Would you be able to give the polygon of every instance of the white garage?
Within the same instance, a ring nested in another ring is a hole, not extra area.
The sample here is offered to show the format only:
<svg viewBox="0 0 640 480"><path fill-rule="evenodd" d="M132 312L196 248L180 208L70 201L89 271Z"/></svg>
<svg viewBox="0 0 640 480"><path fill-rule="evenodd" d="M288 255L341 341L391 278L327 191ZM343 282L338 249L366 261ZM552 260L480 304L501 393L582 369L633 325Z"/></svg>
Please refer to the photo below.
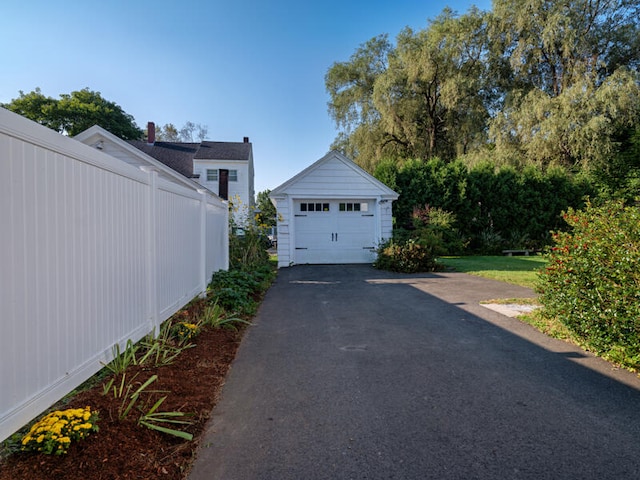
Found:
<svg viewBox="0 0 640 480"><path fill-rule="evenodd" d="M332 151L322 158L271 192L270 197L278 212L278 267L284 267L296 264L323 264L372 263L375 259L375 250L380 243L392 235L392 203L399 195L359 167L342 154Z"/></svg>

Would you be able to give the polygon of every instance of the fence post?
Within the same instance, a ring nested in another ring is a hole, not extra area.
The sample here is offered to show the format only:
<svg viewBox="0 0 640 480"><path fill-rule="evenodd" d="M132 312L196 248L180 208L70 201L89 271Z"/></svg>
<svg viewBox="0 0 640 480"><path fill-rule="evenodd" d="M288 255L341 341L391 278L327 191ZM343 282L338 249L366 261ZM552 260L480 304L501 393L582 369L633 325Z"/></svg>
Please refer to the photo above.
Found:
<svg viewBox="0 0 640 480"><path fill-rule="evenodd" d="M228 271L230 262L229 256L230 254L229 245L229 239L231 232L229 226L229 215L230 215L228 202L225 202L224 215L224 225L223 229L224 233L222 241L223 245L223 252L224 256L223 263L223 269Z"/></svg>
<svg viewBox="0 0 640 480"><path fill-rule="evenodd" d="M157 244L158 198L157 194L158 188L158 172L154 169L150 167L142 166L141 169L148 174L148 185L149 189L147 215L146 237L147 241L147 290L148 320L150 325L150 329L156 337L160 332L160 323L158 309L157 287L158 283L157 262Z"/></svg>
<svg viewBox="0 0 640 480"><path fill-rule="evenodd" d="M206 191L202 189L198 189L198 193L200 194L200 260L200 298L206 298L207 280L207 244L207 202L208 200Z"/></svg>

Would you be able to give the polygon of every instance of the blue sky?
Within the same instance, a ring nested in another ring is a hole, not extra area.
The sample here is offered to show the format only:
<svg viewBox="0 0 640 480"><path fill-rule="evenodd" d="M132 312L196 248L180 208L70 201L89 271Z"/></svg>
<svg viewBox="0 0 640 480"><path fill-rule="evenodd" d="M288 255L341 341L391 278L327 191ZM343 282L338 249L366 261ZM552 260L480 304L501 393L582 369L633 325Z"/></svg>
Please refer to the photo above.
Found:
<svg viewBox="0 0 640 480"><path fill-rule="evenodd" d="M1 5L0 54L0 102L6 102L39 86L44 95L54 97L87 87L119 105L134 118L141 129L151 120L160 125L171 123L179 127L190 121L208 126L208 140L241 141L244 136L250 137L254 150L256 192L276 187L327 153L336 134L335 126L328 113L324 76L333 63L347 61L360 45L376 35L387 33L392 41L405 26L421 30L448 5L462 15L472 4L486 11L491 7L490 0L473 1L451 0L445 3L411 0L325 0L321 1L199 0L168 1L128 0L91 1L3 0Z"/></svg>

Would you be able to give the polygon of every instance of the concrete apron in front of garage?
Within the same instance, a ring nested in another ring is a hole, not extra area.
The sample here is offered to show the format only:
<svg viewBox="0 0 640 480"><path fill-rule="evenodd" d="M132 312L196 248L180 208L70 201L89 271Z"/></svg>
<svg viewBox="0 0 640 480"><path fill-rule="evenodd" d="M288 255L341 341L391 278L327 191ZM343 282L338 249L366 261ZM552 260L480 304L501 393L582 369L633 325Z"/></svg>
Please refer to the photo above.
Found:
<svg viewBox="0 0 640 480"><path fill-rule="evenodd" d="M640 478L640 458L637 447L640 430L640 383L635 375L618 370L564 342L548 338L518 320L480 306L479 301L497 298L532 297L532 290L458 273L407 275L379 271L364 265L299 266L280 270L240 348L219 403L207 428L190 479L248 480L253 479L581 479Z"/></svg>

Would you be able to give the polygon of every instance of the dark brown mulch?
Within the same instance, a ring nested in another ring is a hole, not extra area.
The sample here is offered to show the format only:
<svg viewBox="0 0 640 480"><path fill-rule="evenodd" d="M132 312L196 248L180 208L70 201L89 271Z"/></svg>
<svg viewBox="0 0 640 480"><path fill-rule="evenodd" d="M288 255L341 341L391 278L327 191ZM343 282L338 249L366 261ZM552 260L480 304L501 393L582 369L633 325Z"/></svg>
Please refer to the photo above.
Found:
<svg viewBox="0 0 640 480"><path fill-rule="evenodd" d="M193 460L198 443L210 414L217 401L230 365L235 355L243 333L228 329L205 329L195 338L196 346L184 351L172 365L151 369L136 367L127 371L128 379L137 373L136 381L144 381L156 372L158 379L150 388L163 391L167 398L162 405L160 411L178 411L194 413L190 420L194 423L183 429L194 435L194 441L188 441L136 425L137 416L133 413L123 421L118 419L117 411L121 401L112 395L103 395L103 381L74 397L62 408L77 408L89 405L100 413L99 432L93 433L85 440L72 444L67 455L57 456L20 452L3 459L0 464L0 480L76 480L154 479L179 480L185 479Z"/></svg>

